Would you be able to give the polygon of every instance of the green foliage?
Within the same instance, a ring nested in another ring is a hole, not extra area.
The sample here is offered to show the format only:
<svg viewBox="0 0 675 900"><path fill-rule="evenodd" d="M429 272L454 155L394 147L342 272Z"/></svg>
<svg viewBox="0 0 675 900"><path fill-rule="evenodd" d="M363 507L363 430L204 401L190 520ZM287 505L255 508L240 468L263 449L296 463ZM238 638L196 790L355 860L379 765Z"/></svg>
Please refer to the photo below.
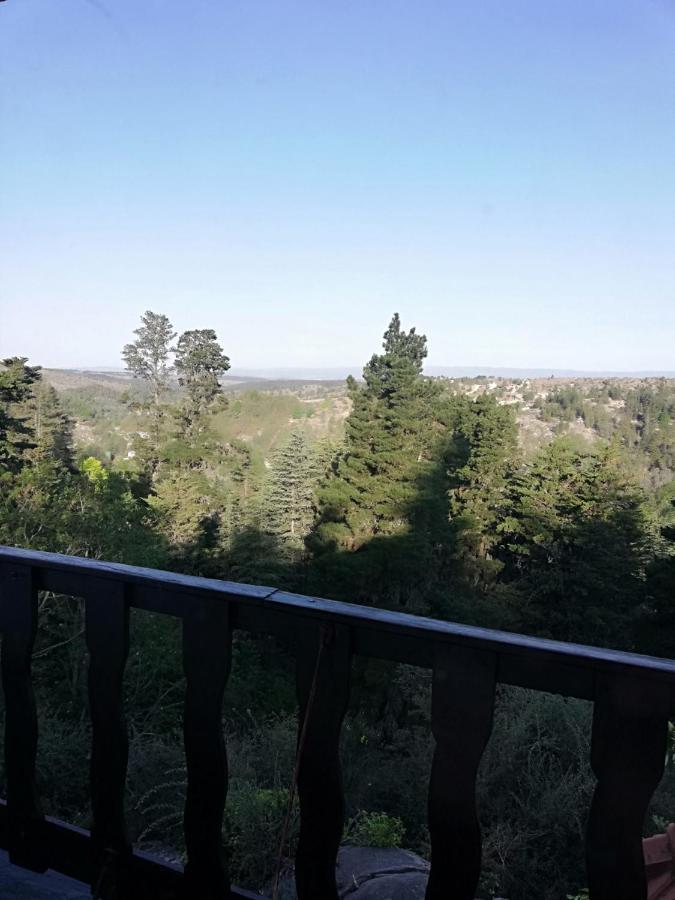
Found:
<svg viewBox="0 0 675 900"><path fill-rule="evenodd" d="M141 379L148 384L152 398L149 432L145 440L136 444L136 453L150 472L154 472L157 465L157 454L165 426L165 411L162 402L168 390L169 385L171 342L176 335L167 316L149 311L141 317L142 325L133 332L137 335L136 340L125 345L122 351L127 370L136 378Z"/></svg>
<svg viewBox="0 0 675 900"><path fill-rule="evenodd" d="M250 782L233 780L230 787L224 832L225 846L234 883L259 887L271 881L275 875L276 852L281 837L288 804L288 790L284 788L261 788ZM299 818L296 808L291 825L288 846L293 855L299 828Z"/></svg>
<svg viewBox="0 0 675 900"><path fill-rule="evenodd" d="M384 335L383 350L366 364L362 382L349 381L347 397L305 389L241 390L227 407L221 403L219 378L229 365L211 330L185 332L178 341L176 367L183 391L171 391L168 379L172 329L166 317L147 312L124 359L142 383L123 400L120 386L84 387L61 398L23 358L8 359L0 367L0 542L246 581L557 637L673 655L675 651L675 390L665 381L544 386L538 444L558 430L571 433L529 453L519 448L514 391L530 404L542 388L475 379L437 381L423 376L427 339L393 318ZM482 895L502 894L516 900L583 895L583 832L593 780L589 767L590 712L584 703L522 691L498 692L493 735L481 767L478 792L485 837ZM433 750L429 723L430 673L389 663L357 661L342 741L349 841L374 846L405 846L427 855L426 788ZM224 700L231 782L224 836L234 881L258 891L271 881L296 750L294 666L287 647L269 637L234 635L233 668ZM180 858L185 776L179 730L183 691L180 622L134 611L125 689L130 730L129 799L131 835L147 848L171 847ZM89 745L83 607L75 598L42 595L35 655L35 681L41 718L39 779L49 812L85 825L88 821L86 763ZM675 805L675 772L671 745L665 775L650 811L651 827L660 829ZM298 832L295 809L287 853L292 854ZM78 454L74 453L72 416L78 419Z"/></svg>
<svg viewBox="0 0 675 900"><path fill-rule="evenodd" d="M155 514L158 527L167 540L174 557L182 561L189 570L193 570L193 564L199 559L207 556L217 545L220 516L220 504L217 492L204 473L197 469L188 468L168 474L156 483L153 494L148 498L148 504Z"/></svg>
<svg viewBox="0 0 675 900"><path fill-rule="evenodd" d="M477 800L484 832L483 855L483 876L493 881L496 894L518 900L536 897L542 900L558 900L585 883L584 844L586 821L595 780L590 767L591 704L521 689L503 688L498 691L492 734L480 767Z"/></svg>
<svg viewBox="0 0 675 900"><path fill-rule="evenodd" d="M72 422L63 410L59 397L52 386L39 379L33 384L31 393L26 406L26 423L34 436L35 445L30 456L36 461L51 460L67 468L73 468L73 431Z"/></svg>
<svg viewBox="0 0 675 900"><path fill-rule="evenodd" d="M80 462L80 470L87 479L94 487L98 491L104 489L109 477L109 473L100 461L94 457L87 457Z"/></svg>
<svg viewBox="0 0 675 900"><path fill-rule="evenodd" d="M404 839L405 829L401 819L382 812L369 812L361 810L348 822L345 832L344 840L356 846L364 846L381 848L400 847Z"/></svg>
<svg viewBox="0 0 675 900"><path fill-rule="evenodd" d="M549 419L557 418L567 422L579 417L583 417L584 411L583 395L576 386L566 386L557 388L548 395L542 406L542 415Z"/></svg>
<svg viewBox="0 0 675 900"><path fill-rule="evenodd" d="M291 435L288 441L274 454L263 490L260 509L261 530L276 537L287 560L298 561L304 556L305 539L313 526L316 488L320 472L316 456L303 432L296 430Z"/></svg>
<svg viewBox="0 0 675 900"><path fill-rule="evenodd" d="M180 336L175 351L175 365L180 385L186 388L190 403L192 415L197 415L214 400L221 390L219 379L230 367L229 358L223 354L222 347L218 344L215 331L210 328L200 330L188 330Z"/></svg>
<svg viewBox="0 0 675 900"><path fill-rule="evenodd" d="M0 479L4 473L19 471L24 461L23 453L34 446L34 434L26 421L27 416L21 405L30 397L32 388L40 379L40 368L26 366L27 359L20 357L4 358L0 363Z"/></svg>
<svg viewBox="0 0 675 900"><path fill-rule="evenodd" d="M504 564L498 554L499 536L498 525L508 512L509 502L508 489L519 464L515 416L511 407L501 406L490 396L483 396L472 402L465 402L459 408L447 457L450 473L449 512L451 521L458 537L457 554L462 564L463 577L474 591L485 591L494 588Z"/></svg>
<svg viewBox="0 0 675 900"><path fill-rule="evenodd" d="M423 360L426 355L426 337L402 330L396 314L384 335L384 354L373 356L365 368L363 387L350 378L348 384L353 406L346 423L345 447L318 497L318 522L308 544L317 558L313 576L333 593L363 602L406 607L428 612L435 604L429 592L430 582L437 583L449 556L450 532L444 505L445 472L442 458L443 438L448 411L439 386L421 374ZM420 572L428 572L428 581L420 582Z"/></svg>
<svg viewBox="0 0 675 900"><path fill-rule="evenodd" d="M520 629L563 640L579 641L598 645L631 647L632 627L645 599L645 575L652 544L643 495L613 447L596 451L563 438L552 443L514 477L510 487L510 510L499 525L505 565L505 577L516 587Z"/></svg>
<svg viewBox="0 0 675 900"><path fill-rule="evenodd" d="M127 369L134 377L145 380L151 387L155 405L159 405L161 397L167 388L170 368L169 361L171 342L176 335L167 316L149 311L141 316L142 325L133 332L137 335L136 340L124 346L122 353Z"/></svg>

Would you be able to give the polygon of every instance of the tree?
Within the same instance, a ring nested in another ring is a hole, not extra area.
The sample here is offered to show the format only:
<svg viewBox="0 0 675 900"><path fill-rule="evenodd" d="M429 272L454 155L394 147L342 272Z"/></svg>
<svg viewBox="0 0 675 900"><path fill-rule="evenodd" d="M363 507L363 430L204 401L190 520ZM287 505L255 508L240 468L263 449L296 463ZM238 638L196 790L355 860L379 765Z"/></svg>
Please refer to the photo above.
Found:
<svg viewBox="0 0 675 900"><path fill-rule="evenodd" d="M657 552L647 568L647 590L648 596L644 620L641 624L639 651L671 658L675 653L675 482L674 479L657 491L656 499L655 521L658 533Z"/></svg>
<svg viewBox="0 0 675 900"><path fill-rule="evenodd" d="M124 346L122 353L127 369L134 377L147 381L151 388L154 405L159 408L162 396L168 387L170 370L169 359L171 351L171 342L176 335L167 316L149 311L141 317L142 325L133 332L137 335L136 340Z"/></svg>
<svg viewBox="0 0 675 900"><path fill-rule="evenodd" d="M414 327L408 332L402 331L399 314L395 313L383 337L383 354L374 354L364 369L363 376L369 390L378 394L383 398L400 391L403 382L407 381L412 383L422 375L423 363L427 355L426 336L417 334Z"/></svg>
<svg viewBox="0 0 675 900"><path fill-rule="evenodd" d="M37 461L51 459L68 468L73 467L73 428L71 420L63 411L57 393L52 385L40 380L33 385L32 394L26 404L28 421L34 434L35 448L31 454Z"/></svg>
<svg viewBox="0 0 675 900"><path fill-rule="evenodd" d="M517 593L519 629L562 640L633 649L634 627L645 603L645 573L654 546L641 489L635 484L615 446L596 449L560 437L515 475L510 488L510 511L501 524L504 578L512 583Z"/></svg>
<svg viewBox="0 0 675 900"><path fill-rule="evenodd" d="M216 333L213 329L187 330L180 336L175 351L175 365L180 385L186 388L188 398L187 419L186 425L189 430L199 416L222 390L219 379L230 367L230 359L224 355L221 347L218 343Z"/></svg>
<svg viewBox="0 0 675 900"><path fill-rule="evenodd" d="M142 325L134 331L138 338L124 347L122 353L127 369L134 377L146 381L150 387L152 396L152 411L150 437L150 454L141 453L140 456L146 458L150 471L154 472L157 462L157 448L159 447L162 415L162 399L169 386L171 342L176 335L167 316L147 311L141 318Z"/></svg>
<svg viewBox="0 0 675 900"><path fill-rule="evenodd" d="M30 396L32 388L41 378L40 367L26 366L27 358L21 357L10 357L2 360L0 364L0 476L3 471L16 472L26 462L25 451L34 446L34 432L31 428L23 405Z"/></svg>
<svg viewBox="0 0 675 900"><path fill-rule="evenodd" d="M509 406L501 406L490 395L484 395L472 402L464 400L459 405L451 443L447 456L451 483L449 508L450 518L457 535L457 553L462 565L462 575L472 588L484 591L493 588L503 564L496 553L500 540L498 525L506 513L510 483L518 463L517 427L513 409Z"/></svg>
<svg viewBox="0 0 675 900"><path fill-rule="evenodd" d="M223 504L222 491L214 490L214 485L200 470L187 468L175 470L167 474L155 483L153 494L148 498L148 504L154 513L157 528L168 544L170 555L181 571L204 575L217 575L217 570L212 569L214 555L218 554L221 511Z"/></svg>
<svg viewBox="0 0 675 900"><path fill-rule="evenodd" d="M332 591L353 600L388 606L404 605L429 612L433 585L442 580L440 573L446 561L450 528L447 518L447 478L442 457L447 431L447 403L442 397L442 386L421 375L427 339L413 330L402 332L399 317L395 314L384 334L383 353L374 355L363 370L363 386L350 377L348 387L353 406L346 423L345 448L328 480L319 492L317 524L309 542L316 557L316 570Z"/></svg>
<svg viewBox="0 0 675 900"><path fill-rule="evenodd" d="M317 478L316 459L303 433L296 429L289 439L274 455L262 502L261 523L263 531L279 538L279 545L289 557L298 558L304 554L304 541L312 526L314 515L314 496Z"/></svg>

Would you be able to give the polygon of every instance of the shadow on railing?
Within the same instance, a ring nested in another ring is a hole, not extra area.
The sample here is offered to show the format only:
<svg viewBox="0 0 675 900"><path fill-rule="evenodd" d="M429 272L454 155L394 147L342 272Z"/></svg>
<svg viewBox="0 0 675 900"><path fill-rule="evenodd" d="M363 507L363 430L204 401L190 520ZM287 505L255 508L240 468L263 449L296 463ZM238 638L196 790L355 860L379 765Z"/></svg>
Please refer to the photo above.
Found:
<svg viewBox="0 0 675 900"><path fill-rule="evenodd" d="M432 729L436 744L429 789L429 825L432 853L426 900L473 900L480 872L481 838L475 802L476 772L491 731L496 683L505 683L594 701L591 761L597 780L587 832L587 870L591 900L642 900L647 897L641 831L649 800L663 773L668 718L675 707L675 662L477 628L250 586L64 556L0 547L0 628L3 634L2 673L6 707L5 749L8 804L0 808L1 839L13 863L38 871L53 869L92 884L100 896L147 899L185 897L191 900L257 896L229 885L223 858L221 828L227 788L227 770L220 709L230 666L232 629L241 629L289 638L296 650L300 721L306 721L298 778L301 824L295 865L299 900L336 900L335 861L343 829L344 806L338 750L341 726L348 704L351 658L354 653L433 669ZM183 623L183 661L186 680L184 734L188 782L184 822L188 863L183 871L130 849L124 817L127 741L122 689L131 607L181 618ZM92 834L42 816L35 784L37 725L31 677L31 655L37 627L37 592L42 589L85 598L92 733L91 774Z"/></svg>

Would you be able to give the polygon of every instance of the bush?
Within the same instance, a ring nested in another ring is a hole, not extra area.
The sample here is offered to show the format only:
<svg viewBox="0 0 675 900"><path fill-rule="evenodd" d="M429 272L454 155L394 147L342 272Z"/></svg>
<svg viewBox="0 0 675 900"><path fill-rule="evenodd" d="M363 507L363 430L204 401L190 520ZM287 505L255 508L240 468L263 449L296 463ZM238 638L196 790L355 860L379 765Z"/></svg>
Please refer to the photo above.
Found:
<svg viewBox="0 0 675 900"><path fill-rule="evenodd" d="M262 788L249 781L232 781L230 785L225 821L224 834L230 873L233 883L256 890L268 883L274 878L279 845L288 804L288 789ZM288 838L283 856L293 856L297 842L299 819L296 803L291 817Z"/></svg>
<svg viewBox="0 0 675 900"><path fill-rule="evenodd" d="M401 819L382 812L368 812L361 810L348 823L344 837L345 841L356 846L364 846L381 848L400 847L406 830Z"/></svg>
<svg viewBox="0 0 675 900"><path fill-rule="evenodd" d="M578 892L585 884L584 845L586 821L595 780L590 767L591 703L522 689L502 688L498 694L493 732L481 765L478 787L478 806L484 834L483 867L485 883L496 884L495 893L517 900L535 897L545 900L555 900Z"/></svg>

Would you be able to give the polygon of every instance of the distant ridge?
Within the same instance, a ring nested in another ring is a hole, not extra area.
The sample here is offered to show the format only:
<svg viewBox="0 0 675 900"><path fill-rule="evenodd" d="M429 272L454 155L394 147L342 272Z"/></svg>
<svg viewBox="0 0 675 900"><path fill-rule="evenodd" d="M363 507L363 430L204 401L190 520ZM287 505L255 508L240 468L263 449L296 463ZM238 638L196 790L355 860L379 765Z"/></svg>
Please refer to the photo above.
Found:
<svg viewBox="0 0 675 900"><path fill-rule="evenodd" d="M425 366L425 374L433 377L469 378L481 376L503 378L547 378L552 376L558 378L653 378L658 377L675 378L675 370L614 371L606 370L585 370L550 368L532 368L477 366ZM233 367L228 374L223 377L223 382L236 383L242 379L253 380L343 381L350 375L356 378L361 378L363 365L332 367ZM120 367L93 366L63 369L59 371L130 379L130 374Z"/></svg>
<svg viewBox="0 0 675 900"><path fill-rule="evenodd" d="M531 368L487 367L457 367L429 366L424 368L427 375L453 377L476 377L480 375L491 375L497 377L518 378L575 377L598 378L649 378L658 377L675 378L675 371L632 371L584 370L549 368Z"/></svg>
<svg viewBox="0 0 675 900"><path fill-rule="evenodd" d="M601 371L547 368L518 368L482 366L426 366L424 370L426 375L440 377L468 377L487 376L511 378L523 378L572 377L605 378L609 377L622 378L636 378L659 377L675 378L675 371ZM232 377L252 377L280 380L343 380L351 375L359 379L362 375L363 365L337 367L291 367L245 368L232 367Z"/></svg>

